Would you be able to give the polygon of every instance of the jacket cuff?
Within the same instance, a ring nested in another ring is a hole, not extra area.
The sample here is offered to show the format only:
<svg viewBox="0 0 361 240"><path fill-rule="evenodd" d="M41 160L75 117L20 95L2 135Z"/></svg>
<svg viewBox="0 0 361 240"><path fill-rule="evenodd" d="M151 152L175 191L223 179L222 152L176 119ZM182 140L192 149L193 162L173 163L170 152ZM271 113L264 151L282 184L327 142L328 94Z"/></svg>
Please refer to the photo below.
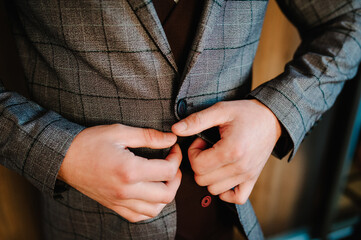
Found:
<svg viewBox="0 0 361 240"><path fill-rule="evenodd" d="M42 192L52 198L62 198L61 194L70 187L63 182L57 179L58 173L67 151L76 135L85 128L75 123L70 122L63 118L60 118L59 121L54 122L43 130L33 141L33 145L29 153L28 160L24 163L23 174L30 182Z"/></svg>
<svg viewBox="0 0 361 240"><path fill-rule="evenodd" d="M6 167L14 171L23 176L38 189L48 196L53 197L62 189L58 187L57 175L66 153L76 135L85 128L85 127L69 121L53 111L48 111L16 94L8 92L0 94L0 109L1 113L0 120L0 163Z"/></svg>

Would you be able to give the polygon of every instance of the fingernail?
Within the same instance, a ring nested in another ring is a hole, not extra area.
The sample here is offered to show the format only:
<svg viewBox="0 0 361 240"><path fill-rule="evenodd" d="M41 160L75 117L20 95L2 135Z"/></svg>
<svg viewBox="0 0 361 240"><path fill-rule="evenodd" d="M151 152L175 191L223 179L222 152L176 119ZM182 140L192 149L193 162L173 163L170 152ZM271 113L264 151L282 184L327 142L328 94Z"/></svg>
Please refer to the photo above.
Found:
<svg viewBox="0 0 361 240"><path fill-rule="evenodd" d="M184 122L183 121L176 123L174 126L174 127L176 131L180 131L181 132L186 130L187 128L187 124Z"/></svg>

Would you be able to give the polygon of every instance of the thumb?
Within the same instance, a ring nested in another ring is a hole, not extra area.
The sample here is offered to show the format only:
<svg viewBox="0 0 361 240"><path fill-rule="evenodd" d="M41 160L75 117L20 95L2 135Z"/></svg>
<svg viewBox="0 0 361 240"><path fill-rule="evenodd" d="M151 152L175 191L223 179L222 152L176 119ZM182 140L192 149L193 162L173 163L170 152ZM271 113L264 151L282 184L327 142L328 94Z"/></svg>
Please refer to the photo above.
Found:
<svg viewBox="0 0 361 240"><path fill-rule="evenodd" d="M213 127L221 125L227 121L227 116L225 111L223 107L221 107L222 103L218 103L206 109L196 113L192 114L186 118L173 125L172 128L173 133L179 136L189 136L197 134L203 131Z"/></svg>

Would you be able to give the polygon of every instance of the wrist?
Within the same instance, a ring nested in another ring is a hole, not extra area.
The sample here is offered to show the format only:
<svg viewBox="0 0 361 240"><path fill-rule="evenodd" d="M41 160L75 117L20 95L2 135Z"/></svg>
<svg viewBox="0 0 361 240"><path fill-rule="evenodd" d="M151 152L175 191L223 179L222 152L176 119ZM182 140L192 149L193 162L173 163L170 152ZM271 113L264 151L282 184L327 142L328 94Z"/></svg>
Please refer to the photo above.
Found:
<svg viewBox="0 0 361 240"><path fill-rule="evenodd" d="M65 180L63 176L64 175L63 164L60 166L60 168L58 172L57 179L62 181L65 182Z"/></svg>
<svg viewBox="0 0 361 240"><path fill-rule="evenodd" d="M262 115L266 118L270 125L271 127L272 125L275 132L274 132L276 137L276 141L281 137L282 133L282 126L280 122L276 116L268 107L258 100L256 99L251 99L247 101L251 101L254 105L255 103L263 113Z"/></svg>
<svg viewBox="0 0 361 240"><path fill-rule="evenodd" d="M57 179L69 184L70 184L69 179L73 174L71 171L73 167L70 166L71 162L74 161L74 156L80 156L80 153L76 150L80 149L79 142L79 138L80 140L85 132L86 134L86 129L84 129L76 135L69 147L61 164L58 172Z"/></svg>

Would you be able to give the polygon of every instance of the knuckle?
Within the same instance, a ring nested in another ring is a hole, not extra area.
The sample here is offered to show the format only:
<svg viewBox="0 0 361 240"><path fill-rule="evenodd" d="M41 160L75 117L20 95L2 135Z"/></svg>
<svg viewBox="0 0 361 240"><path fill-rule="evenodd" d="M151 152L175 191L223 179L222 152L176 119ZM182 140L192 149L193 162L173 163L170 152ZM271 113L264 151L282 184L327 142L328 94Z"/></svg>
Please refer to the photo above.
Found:
<svg viewBox="0 0 361 240"><path fill-rule="evenodd" d="M118 174L119 180L123 183L128 184L132 184L137 182L138 180L138 173L134 165L133 167L131 163L130 163L126 166L122 166L122 168L118 170Z"/></svg>
<svg viewBox="0 0 361 240"><path fill-rule="evenodd" d="M206 171L203 167L197 166L198 167L194 167L192 168L195 174L198 175L204 175Z"/></svg>
<svg viewBox="0 0 361 240"><path fill-rule="evenodd" d="M231 162L233 158L232 155L231 155L227 153L221 153L218 158L218 160L221 164L225 165Z"/></svg>
<svg viewBox="0 0 361 240"><path fill-rule="evenodd" d="M172 181L175 177L174 171L173 168L169 167L168 167L164 169L164 173L162 173L162 181Z"/></svg>
<svg viewBox="0 0 361 240"><path fill-rule="evenodd" d="M172 178L173 180L176 176L178 172L179 168L177 164L174 164L171 170L171 173L173 178Z"/></svg>
<svg viewBox="0 0 361 240"><path fill-rule="evenodd" d="M159 204L153 209L155 210L151 213L151 217L153 218L159 215L163 209L165 205L163 204Z"/></svg>
<svg viewBox="0 0 361 240"><path fill-rule="evenodd" d="M244 150L243 152L242 148L234 148L234 149L230 151L230 157L233 159L239 160L243 158L244 154Z"/></svg>
<svg viewBox="0 0 361 240"><path fill-rule="evenodd" d="M197 126L202 125L202 121L201 114L200 112L198 113L196 113L191 115L187 118L185 119L187 120L189 125L191 126L193 125Z"/></svg>
<svg viewBox="0 0 361 240"><path fill-rule="evenodd" d="M151 143L155 141L157 138L157 132L151 129L146 128L142 130L144 131L143 132L144 138L147 143Z"/></svg>
<svg viewBox="0 0 361 240"><path fill-rule="evenodd" d="M121 179L123 183L130 184L134 183L135 181L136 183L136 175L135 171L123 171L122 176L121 174Z"/></svg>
<svg viewBox="0 0 361 240"><path fill-rule="evenodd" d="M163 196L163 197L160 202L166 204L168 204L172 202L172 197L171 199L170 195L167 195Z"/></svg>
<svg viewBox="0 0 361 240"><path fill-rule="evenodd" d="M200 186L206 186L206 182L205 182L203 177L199 175L195 175L194 178L196 183Z"/></svg>
<svg viewBox="0 0 361 240"><path fill-rule="evenodd" d="M234 167L236 174L240 174L245 173L247 172L248 168L242 161L238 161L235 165Z"/></svg>
<svg viewBox="0 0 361 240"><path fill-rule="evenodd" d="M215 189L212 185L211 185L207 187L209 193L216 196L217 195L221 193Z"/></svg>
<svg viewBox="0 0 361 240"><path fill-rule="evenodd" d="M234 158L233 155L233 151L235 150L229 149L231 150L223 151L218 151L217 154L217 159L220 163L225 164L231 163L232 162Z"/></svg>
<svg viewBox="0 0 361 240"><path fill-rule="evenodd" d="M121 179L121 178L126 171L126 166L123 166L126 164L118 164L120 165L114 168L113 169L115 176Z"/></svg>
<svg viewBox="0 0 361 240"><path fill-rule="evenodd" d="M135 223L139 221L137 217L133 216L131 216L127 218L128 221L132 223Z"/></svg>
<svg viewBox="0 0 361 240"><path fill-rule="evenodd" d="M219 102L218 102L214 104L214 107L217 108L221 108L222 109L227 105L226 102L221 102L223 101Z"/></svg>
<svg viewBox="0 0 361 240"><path fill-rule="evenodd" d="M175 177L178 171L178 166L175 164L170 164L167 170L166 175L167 179L169 180L173 180Z"/></svg>
<svg viewBox="0 0 361 240"><path fill-rule="evenodd" d="M238 196L237 194L236 201L235 203L241 205L245 204L247 201L248 197L243 194L239 194Z"/></svg>
<svg viewBox="0 0 361 240"><path fill-rule="evenodd" d="M152 208L148 214L147 215L151 218L152 218L156 217L159 213L157 208Z"/></svg>
<svg viewBox="0 0 361 240"><path fill-rule="evenodd" d="M211 107L215 109L213 110L216 111L220 113L224 113L230 110L226 108L230 105L226 102L218 102ZM225 116L224 114L223 118Z"/></svg>
<svg viewBox="0 0 361 240"><path fill-rule="evenodd" d="M250 180L254 179L255 174L254 173L253 171L249 170L249 169L248 167L244 175L244 179L246 179L243 181L252 181Z"/></svg>
<svg viewBox="0 0 361 240"><path fill-rule="evenodd" d="M225 108L225 103L223 102L218 102L213 105L214 110L221 111Z"/></svg>
<svg viewBox="0 0 361 240"><path fill-rule="evenodd" d="M164 181L171 181L173 179L174 175L169 171L167 171L164 175Z"/></svg>
<svg viewBox="0 0 361 240"><path fill-rule="evenodd" d="M115 197L118 200L123 199L127 199L128 197L127 190L126 192L124 188L119 188L114 191Z"/></svg>
<svg viewBox="0 0 361 240"><path fill-rule="evenodd" d="M152 211L149 215L150 218L154 218L160 213L158 213L154 211Z"/></svg>
<svg viewBox="0 0 361 240"><path fill-rule="evenodd" d="M162 204L156 204L152 205L152 207L148 209L146 215L150 218L148 219L153 218L154 218L158 216L161 212L163 209L165 205L165 204L160 203Z"/></svg>
<svg viewBox="0 0 361 240"><path fill-rule="evenodd" d="M167 204L171 203L174 199L175 197L176 191L169 191L165 194L164 194L161 202Z"/></svg>
<svg viewBox="0 0 361 240"><path fill-rule="evenodd" d="M200 175L200 176L205 174L206 172L206 167L199 163L192 161L191 163L191 167L195 174L196 175Z"/></svg>
<svg viewBox="0 0 361 240"><path fill-rule="evenodd" d="M133 216L129 216L127 219L129 222L134 223L139 222L141 221L150 219L150 217L146 217L141 215L131 215Z"/></svg>
<svg viewBox="0 0 361 240"><path fill-rule="evenodd" d="M119 133L123 132L129 128L129 127L122 124L116 123L115 124L111 124L107 129L109 134L112 136L114 136L114 133L116 132L118 133L119 131Z"/></svg>
<svg viewBox="0 0 361 240"><path fill-rule="evenodd" d="M115 169L119 181L125 184L132 184L137 182L138 180L139 182L139 171L136 163L134 162L136 161L125 161L127 162L123 164Z"/></svg>

